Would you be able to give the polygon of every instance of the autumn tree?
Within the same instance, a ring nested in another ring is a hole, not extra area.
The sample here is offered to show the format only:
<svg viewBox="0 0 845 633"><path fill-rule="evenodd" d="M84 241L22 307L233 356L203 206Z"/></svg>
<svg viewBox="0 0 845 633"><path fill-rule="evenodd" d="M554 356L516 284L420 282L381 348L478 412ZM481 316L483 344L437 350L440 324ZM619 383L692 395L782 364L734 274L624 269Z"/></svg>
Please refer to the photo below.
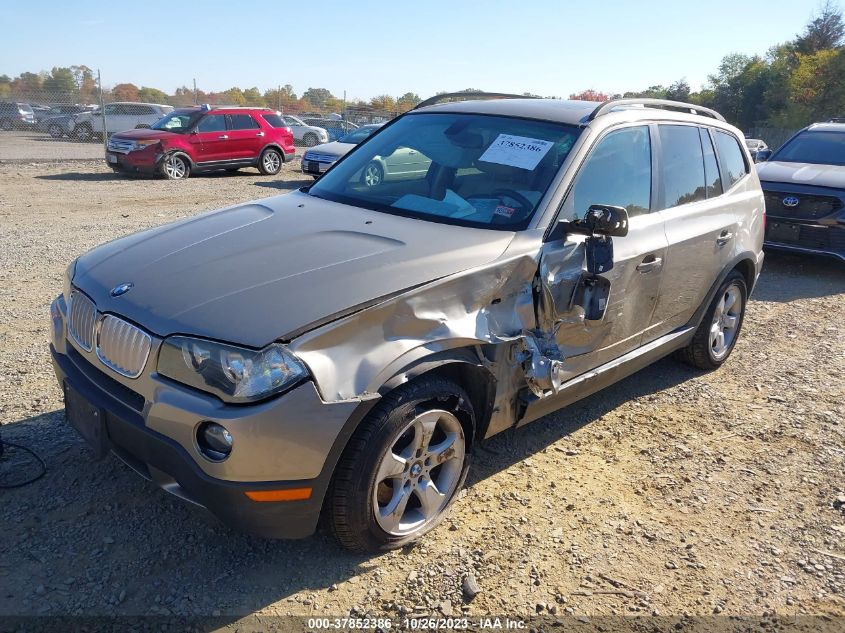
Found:
<svg viewBox="0 0 845 633"><path fill-rule="evenodd" d="M325 108L326 101L334 97L330 91L324 88L312 88L310 87L303 93L302 98L308 102L316 108L321 110Z"/></svg>
<svg viewBox="0 0 845 633"><path fill-rule="evenodd" d="M396 111L397 105L396 100L390 95L383 94L372 98L370 101L370 105L373 109L387 111Z"/></svg>
<svg viewBox="0 0 845 633"><path fill-rule="evenodd" d="M604 93L591 89L589 89L582 92L569 95L569 99L586 101L603 102L610 100L610 96Z"/></svg>
<svg viewBox="0 0 845 633"><path fill-rule="evenodd" d="M170 98L165 92L159 89L145 86L139 89L139 98L141 102L164 104L168 103Z"/></svg>
<svg viewBox="0 0 845 633"><path fill-rule="evenodd" d="M111 91L112 96L115 101L123 101L136 102L140 100L139 89L137 86L131 83L121 83L113 87Z"/></svg>

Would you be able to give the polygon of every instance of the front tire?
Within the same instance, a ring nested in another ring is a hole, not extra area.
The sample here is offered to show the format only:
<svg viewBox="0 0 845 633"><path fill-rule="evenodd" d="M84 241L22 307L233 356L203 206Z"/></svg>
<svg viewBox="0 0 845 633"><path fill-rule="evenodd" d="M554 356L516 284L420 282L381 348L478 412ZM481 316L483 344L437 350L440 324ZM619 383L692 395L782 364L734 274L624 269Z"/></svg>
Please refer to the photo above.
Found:
<svg viewBox="0 0 845 633"><path fill-rule="evenodd" d="M267 148L262 153L259 159L258 169L264 175L274 175L278 174L282 167L283 159L278 150L271 148Z"/></svg>
<svg viewBox="0 0 845 633"><path fill-rule="evenodd" d="M384 170L378 162L372 161L365 167L361 177L362 182L368 187L375 187L382 183L384 179Z"/></svg>
<svg viewBox="0 0 845 633"><path fill-rule="evenodd" d="M734 270L724 280L707 310L690 344L678 352L678 356L683 362L703 370L717 369L728 359L738 339L744 317L748 293L745 279L741 273Z"/></svg>
<svg viewBox="0 0 845 633"><path fill-rule="evenodd" d="M170 180L181 180L186 179L190 176L191 168L189 161L184 156L177 154L171 154L163 159L161 165L161 172L164 177Z"/></svg>
<svg viewBox="0 0 845 633"><path fill-rule="evenodd" d="M49 134L52 138L57 139L61 138L65 134L63 129L60 125L54 124L49 125L47 130Z"/></svg>
<svg viewBox="0 0 845 633"><path fill-rule="evenodd" d="M442 521L464 482L469 465L469 445L474 422L474 413L469 399L463 389L452 382L441 378L424 378L402 386L385 396L361 424L349 442L337 466L327 501L328 512L335 535L344 547L357 552L391 550L416 541Z"/></svg>
<svg viewBox="0 0 845 633"><path fill-rule="evenodd" d="M83 142L87 142L92 140L93 136L93 131L90 125L86 124L82 124L74 129L74 135L79 141Z"/></svg>
<svg viewBox="0 0 845 633"><path fill-rule="evenodd" d="M307 147L313 147L317 145L319 140L315 134L311 133L304 134L303 141Z"/></svg>

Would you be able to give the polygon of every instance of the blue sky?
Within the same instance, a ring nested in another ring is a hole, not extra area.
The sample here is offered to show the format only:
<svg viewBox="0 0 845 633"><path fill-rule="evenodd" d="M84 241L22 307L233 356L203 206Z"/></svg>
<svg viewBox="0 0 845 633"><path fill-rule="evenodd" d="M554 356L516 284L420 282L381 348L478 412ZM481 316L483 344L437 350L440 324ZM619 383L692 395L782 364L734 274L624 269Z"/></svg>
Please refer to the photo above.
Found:
<svg viewBox="0 0 845 633"><path fill-rule="evenodd" d="M819 8L819 0L707 0L703 2L650 0L539 1L426 1L314 0L300 2L244 0L146 0L138 2L48 1L3 3L4 25L0 49L0 74L10 75L81 63L101 70L105 86L126 81L170 91L195 79L200 89L220 91L236 85L264 89L290 83L299 95L309 87L326 87L338 96L366 98L385 93L395 96L411 91L425 98L440 90L458 90L470 87L487 90L562 96L589 88L612 93L669 83L683 77L697 90L727 53L764 54L771 45L793 38Z"/></svg>

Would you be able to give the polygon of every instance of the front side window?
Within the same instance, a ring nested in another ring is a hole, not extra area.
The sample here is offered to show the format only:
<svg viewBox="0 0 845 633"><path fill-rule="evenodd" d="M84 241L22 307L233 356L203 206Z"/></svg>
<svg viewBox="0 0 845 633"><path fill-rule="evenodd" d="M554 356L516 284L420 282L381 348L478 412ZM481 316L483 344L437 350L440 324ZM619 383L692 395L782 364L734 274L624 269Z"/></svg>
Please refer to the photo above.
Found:
<svg viewBox="0 0 845 633"><path fill-rule="evenodd" d="M611 132L602 138L593 148L576 176L575 181L563 205L561 219L583 218L591 205L600 204L625 207L631 217L649 212L651 208L651 192L652 170L650 134L647 126L635 126Z"/></svg>
<svg viewBox="0 0 845 633"><path fill-rule="evenodd" d="M662 156L661 165L665 207L669 208L706 199L705 172L701 141L698 127L675 125L658 125Z"/></svg>
<svg viewBox="0 0 845 633"><path fill-rule="evenodd" d="M226 126L225 115L219 114L213 114L204 117L199 123L196 130L201 133L219 132L226 131Z"/></svg>
<svg viewBox="0 0 845 633"><path fill-rule="evenodd" d="M731 187L748 173L748 168L745 162L744 155L736 138L732 135L718 130L714 130L714 135L717 149L722 170L722 179L727 190Z"/></svg>
<svg viewBox="0 0 845 633"><path fill-rule="evenodd" d="M777 161L845 166L845 132L827 131L805 131L796 136L780 149L769 160Z"/></svg>
<svg viewBox="0 0 845 633"><path fill-rule="evenodd" d="M231 120L231 130L241 130L256 129L260 127L258 123L248 114L233 114L229 115Z"/></svg>
<svg viewBox="0 0 845 633"><path fill-rule="evenodd" d="M311 187L309 192L316 197L383 212L452 224L517 231L526 227L546 191L580 133L579 127L552 122L473 114L408 114L359 146Z"/></svg>

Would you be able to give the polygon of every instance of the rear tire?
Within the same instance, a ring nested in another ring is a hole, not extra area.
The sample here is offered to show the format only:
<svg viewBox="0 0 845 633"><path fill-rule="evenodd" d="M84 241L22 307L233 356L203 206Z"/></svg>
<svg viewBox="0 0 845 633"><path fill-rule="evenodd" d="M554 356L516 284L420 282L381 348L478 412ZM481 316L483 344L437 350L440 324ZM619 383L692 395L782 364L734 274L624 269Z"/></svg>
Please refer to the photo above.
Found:
<svg viewBox="0 0 845 633"><path fill-rule="evenodd" d="M463 485L469 466L469 447L474 421L472 405L464 390L451 381L435 377L425 378L403 385L384 397L361 423L350 440L336 468L327 498L327 513L336 537L344 547L357 552L391 550L416 541L440 523Z"/></svg>
<svg viewBox="0 0 845 633"><path fill-rule="evenodd" d="M685 363L703 370L717 369L728 359L739 337L744 317L748 293L744 276L739 271L733 270L723 281L706 312L689 346L677 351L676 356Z"/></svg>
<svg viewBox="0 0 845 633"><path fill-rule="evenodd" d="M47 130L49 134L52 138L57 139L61 138L64 134L64 129L60 125L54 124L49 125Z"/></svg>
<svg viewBox="0 0 845 633"><path fill-rule="evenodd" d="M273 148L267 148L262 153L259 159L258 166L259 171L264 175L275 175L279 173L282 167L283 162L283 158L279 151Z"/></svg>
<svg viewBox="0 0 845 633"><path fill-rule="evenodd" d="M314 133L308 133L303 136L303 141L307 147L313 147L317 145L319 139Z"/></svg>
<svg viewBox="0 0 845 633"><path fill-rule="evenodd" d="M88 142L92 140L93 136L93 131L90 125L86 123L79 126L74 129L73 133L76 139L82 142Z"/></svg>

